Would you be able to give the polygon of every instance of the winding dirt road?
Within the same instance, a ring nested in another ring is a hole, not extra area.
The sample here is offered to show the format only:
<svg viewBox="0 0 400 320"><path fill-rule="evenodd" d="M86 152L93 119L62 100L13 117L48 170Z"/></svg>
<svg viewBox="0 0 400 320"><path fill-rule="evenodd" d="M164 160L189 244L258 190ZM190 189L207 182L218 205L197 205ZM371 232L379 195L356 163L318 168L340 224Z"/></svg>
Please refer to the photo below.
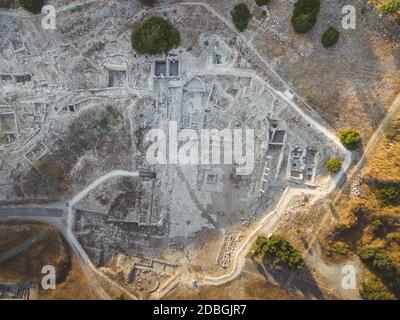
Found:
<svg viewBox="0 0 400 320"><path fill-rule="evenodd" d="M344 148L337 138L335 134L311 117L299 106L294 102L283 92L269 88L285 101L293 108L308 122L338 146L343 152L345 156L342 170L332 180L329 186L325 189L308 190L292 188L287 188L282 195L280 200L275 209L267 214L255 227L237 251L234 258L233 268L226 274L219 277L204 276L204 278L197 281L198 285L222 285L236 278L242 270L245 262L245 257L253 242L258 235L261 229L268 230L272 230L283 214L293 197L303 194L313 195L318 199L326 196L332 192L351 165L352 159L352 154ZM117 287L128 296L136 300L138 298L118 284L111 280L94 266L73 233L75 205L93 190L106 181L112 178L125 176L132 177L138 177L140 172L132 172L120 170L110 172L96 180L73 197L67 204L63 217L66 220L60 229L76 253L89 268L112 285ZM232 30L233 30L248 47L274 74L283 83L286 88L290 87L273 69L264 58L250 42L245 39L243 35L237 31L230 21L220 14L213 8L207 4L199 2L183 2L178 5L191 5L202 6L208 10L222 21ZM365 153L361 159L349 174L349 177L360 169L365 158L375 146L378 140L379 135L387 126L394 113L397 113L400 107L400 95L399 95L378 128L373 134L367 144L365 149ZM54 223L47 216L42 214L30 214L28 218L36 218L41 221L47 221L52 224ZM7 218L26 218L26 216L7 214ZM309 105L298 95L297 96L305 105ZM78 4L68 5L68 9ZM253 74L260 80L265 83L264 80ZM60 228L60 218L57 223ZM93 1L85 1L84 3Z"/></svg>

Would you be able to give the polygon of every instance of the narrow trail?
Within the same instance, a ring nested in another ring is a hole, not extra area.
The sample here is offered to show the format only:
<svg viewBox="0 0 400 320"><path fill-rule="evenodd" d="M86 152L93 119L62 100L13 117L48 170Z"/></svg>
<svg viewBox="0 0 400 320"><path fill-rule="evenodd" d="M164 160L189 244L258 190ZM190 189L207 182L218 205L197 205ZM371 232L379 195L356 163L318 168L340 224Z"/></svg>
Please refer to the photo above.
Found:
<svg viewBox="0 0 400 320"><path fill-rule="evenodd" d="M393 117L400 112L400 94L398 94L389 108L385 116L382 120L377 129L373 132L364 149L364 152L361 158L353 168L349 172L346 176L346 181L344 187L352 178L352 177L362 170L363 166L368 158L368 157L374 150L376 146L383 131L387 129ZM309 243L303 254L303 256L307 255L315 243L322 228L325 224L330 215L328 211L322 219L317 231ZM338 199L341 193L339 192L335 197L334 202Z"/></svg>
<svg viewBox="0 0 400 320"><path fill-rule="evenodd" d="M298 189L288 187L284 192L279 202L274 210L265 215L236 252L232 270L226 274L219 277L206 276L198 281L198 285L222 285L236 278L242 271L247 253L261 229L268 230L272 230L283 214L293 197L303 194L314 195L319 199L326 196L331 193L349 168L352 161L352 154L344 148L335 135L330 130L319 123L305 112L303 109L290 99L283 92L275 90L267 85L270 89L293 108L308 122L338 146L345 155L342 171L333 178L329 186L326 190L318 189L314 190ZM73 197L68 203L66 224L63 230L64 235L84 264L88 266L91 270L101 277L111 285L116 287L133 299L138 299L134 295L110 279L95 267L73 233L74 215L74 206L94 189L111 178L125 176L138 177L140 172L132 172L120 170L116 170L110 172L96 180ZM238 32L230 21L211 6L205 3L199 2L182 2L177 5L196 6L201 6L205 8L222 21L233 31L238 35L243 42L267 67L283 84L286 89L290 88L286 81L281 78L252 44L242 34ZM363 162L367 156L375 146L378 140L379 135L387 126L394 113L400 108L400 95L399 95L378 128L371 137L366 146L364 154L353 170L349 173L348 177L351 176L361 168ZM34 17L31 15L23 15L2 10L1 13L23 17ZM81 3L72 3L70 5L60 8L61 11L70 9ZM312 108L296 93L296 97L312 110ZM90 3L95 1L83 1L82 3ZM264 83L266 82L257 76ZM169 292L166 289L164 293Z"/></svg>
<svg viewBox="0 0 400 320"><path fill-rule="evenodd" d="M228 19L207 3L201 2L197 2L190 1L186 2L182 2L178 5L199 6L203 7L206 9L223 22L230 30L234 32L249 49L256 55L258 59L260 59L272 74L284 85L285 89L288 89L293 92L298 99L311 111L314 113L316 113L314 109L298 94L289 85L272 67L268 62L259 52L253 45L251 40L249 41L242 32L238 31L230 20Z"/></svg>
<svg viewBox="0 0 400 320"><path fill-rule="evenodd" d="M334 143L344 153L344 160L340 172L332 178L329 185L325 190L321 188L314 190L288 187L283 193L279 202L275 209L269 213L259 222L255 228L246 239L240 248L236 251L232 270L226 274L218 277L205 276L204 278L197 281L197 285L212 285L216 286L224 284L233 280L240 274L244 266L247 252L249 251L253 242L256 238L261 230L270 232L278 222L282 215L293 198L302 194L316 196L314 202L321 198L325 197L334 191L350 166L352 161L352 153L345 148L334 134L307 114L294 102L283 93L270 87L263 79L252 73L241 71L234 72L254 76L272 91L281 98L298 113L302 116L304 120L312 125Z"/></svg>
<svg viewBox="0 0 400 320"><path fill-rule="evenodd" d="M111 178L124 176L131 177L139 177L139 172L137 171L133 172L121 170L114 170L99 178L93 182L83 190L80 192L69 201L69 204L72 206L76 204L91 191L96 188L107 180L111 179Z"/></svg>
<svg viewBox="0 0 400 320"><path fill-rule="evenodd" d="M32 247L33 246L38 242L42 240L46 235L48 230L44 230L32 237L26 240L15 247L7 251L0 254L0 264L1 264L16 256Z"/></svg>
<svg viewBox="0 0 400 320"><path fill-rule="evenodd" d="M93 190L106 181L115 177L139 177L139 172L133 172L121 170L114 170L97 179L73 197L67 204L66 210L67 214L66 219L59 214L62 209L32 208L0 208L0 219L8 219L34 220L44 222L55 226L60 231L71 246L78 259L84 273L87 278L91 283L97 294L104 299L111 299L107 293L98 284L97 280L91 276L91 272L99 276L112 286L116 287L129 297L136 300L138 299L137 297L115 282L110 279L93 265L90 259L76 238L73 232L74 215L75 211L73 207L75 205ZM16 247L14 252L19 252L20 248ZM24 249L27 244L24 244ZM25 211L26 215L23 214Z"/></svg>
<svg viewBox="0 0 400 320"><path fill-rule="evenodd" d="M67 203L68 208L67 227L68 230L72 230L73 226L74 218L74 212L71 207L75 205L93 190L99 186L106 181L112 178L124 176L131 177L139 177L139 171L132 172L121 170L114 170L99 178L93 182L83 190L76 195Z"/></svg>
<svg viewBox="0 0 400 320"><path fill-rule="evenodd" d="M120 170L114 170L99 178L93 182L80 192L76 195L68 202L67 214L67 225L64 234L65 237L72 247L79 258L95 273L102 278L111 285L118 288L125 294L132 299L137 300L138 298L114 281L113 281L97 268L92 262L79 242L75 236L73 232L74 221L74 217L75 211L73 207L75 205L93 190L99 186L106 181L116 177L139 177L139 171L132 172L128 171Z"/></svg>
<svg viewBox="0 0 400 320"><path fill-rule="evenodd" d="M368 157L375 148L379 140L380 136L389 126L391 121L396 114L400 112L400 92L396 97L376 130L372 134L366 145L365 145L363 154L361 158L355 166L349 173L347 176L347 180L350 180L356 173L360 171Z"/></svg>
<svg viewBox="0 0 400 320"><path fill-rule="evenodd" d="M320 190L313 190L297 189L288 187L285 190L280 200L275 209L267 214L257 225L253 231L249 234L244 242L236 252L232 270L227 274L217 277L206 276L202 279L197 281L198 285L207 285L218 286L234 280L241 272L245 264L246 256L250 249L254 241L261 231L268 233L273 231L273 229L284 213L293 197L304 195L315 195L319 194L324 195Z"/></svg>

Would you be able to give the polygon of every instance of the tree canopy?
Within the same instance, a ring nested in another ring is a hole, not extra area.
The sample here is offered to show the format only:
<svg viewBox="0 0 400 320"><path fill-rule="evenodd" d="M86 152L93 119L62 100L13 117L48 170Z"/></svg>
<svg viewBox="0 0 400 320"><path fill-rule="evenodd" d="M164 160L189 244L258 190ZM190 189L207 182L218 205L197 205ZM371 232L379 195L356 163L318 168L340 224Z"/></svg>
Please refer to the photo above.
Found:
<svg viewBox="0 0 400 320"><path fill-rule="evenodd" d="M181 40L179 31L167 21L159 17L152 16L139 26L133 29L131 37L132 46L139 54L158 54L165 53L172 49L175 46L179 46Z"/></svg>
<svg viewBox="0 0 400 320"><path fill-rule="evenodd" d="M345 147L350 150L353 150L357 149L361 142L361 138L359 134L353 129L346 129L339 132L339 136L340 140Z"/></svg>
<svg viewBox="0 0 400 320"><path fill-rule="evenodd" d="M303 269L305 266L304 262L300 254L283 236L279 235L274 235L269 239L264 238L266 237L259 236L256 241L255 250L255 254L262 254L272 259L273 263L286 265L292 269Z"/></svg>
<svg viewBox="0 0 400 320"><path fill-rule="evenodd" d="M17 0L17 3L26 10L32 13L37 14L41 13L41 10L44 5L44 0Z"/></svg>
<svg viewBox="0 0 400 320"><path fill-rule="evenodd" d="M339 37L339 31L336 29L332 27L329 27L323 34L321 40L322 43L325 48L332 47L338 41Z"/></svg>
<svg viewBox="0 0 400 320"><path fill-rule="evenodd" d="M326 168L329 173L334 174L338 173L340 170L342 165L342 161L340 159L336 158L332 158L327 161L325 165Z"/></svg>
<svg viewBox="0 0 400 320"><path fill-rule="evenodd" d="M236 5L235 6L231 12L232 19L235 26L239 31L243 31L247 28L249 19L251 18L251 14L250 11L245 3L241 3Z"/></svg>
<svg viewBox="0 0 400 320"><path fill-rule="evenodd" d="M315 24L317 20L317 16L319 12L320 8L320 0L298 0L294 5L293 14L291 20L295 32L300 33L305 33L309 31Z"/></svg>

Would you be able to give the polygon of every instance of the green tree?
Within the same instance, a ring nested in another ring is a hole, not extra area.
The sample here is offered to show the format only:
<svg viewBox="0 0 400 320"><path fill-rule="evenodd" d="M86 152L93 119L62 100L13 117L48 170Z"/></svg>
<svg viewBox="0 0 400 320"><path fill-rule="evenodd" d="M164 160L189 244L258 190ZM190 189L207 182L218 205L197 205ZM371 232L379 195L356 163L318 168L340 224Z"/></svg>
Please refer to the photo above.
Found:
<svg viewBox="0 0 400 320"><path fill-rule="evenodd" d="M381 203L380 204L385 206L394 205L398 204L400 201L400 190L399 186L395 185L383 185L378 187L377 187L375 192L377 200Z"/></svg>
<svg viewBox="0 0 400 320"><path fill-rule="evenodd" d="M283 236L279 235L274 235L269 239L264 238L266 237L259 236L256 241L255 250L254 249L255 254L261 254L266 256L272 259L273 263L286 265L292 269L301 269L305 267L304 262L300 254Z"/></svg>
<svg viewBox="0 0 400 320"><path fill-rule="evenodd" d="M41 10L44 5L44 1L42 0L17 0L17 3L21 6L26 10L32 13L37 14L41 13Z"/></svg>
<svg viewBox="0 0 400 320"><path fill-rule="evenodd" d="M329 27L323 34L321 40L322 43L325 48L332 47L338 41L339 37L339 31L336 29L332 27Z"/></svg>
<svg viewBox="0 0 400 320"><path fill-rule="evenodd" d="M387 238L392 241L397 242L399 245L400 243L400 231L398 231L388 234L388 237Z"/></svg>
<svg viewBox="0 0 400 320"><path fill-rule="evenodd" d="M389 13L393 13L399 10L400 10L400 0L386 0L385 2L378 7L380 11L386 14Z"/></svg>
<svg viewBox="0 0 400 320"><path fill-rule="evenodd" d="M384 227L384 226L383 222L379 219L375 219L371 221L371 227L372 231L374 234L378 234Z"/></svg>
<svg viewBox="0 0 400 320"><path fill-rule="evenodd" d="M359 134L353 129L346 129L339 132L339 136L340 140L345 147L350 150L353 150L357 149L361 142L361 138Z"/></svg>
<svg viewBox="0 0 400 320"><path fill-rule="evenodd" d="M389 254L385 249L368 246L364 246L358 250L358 254L362 260L369 264L376 269L380 271L390 271L395 268L395 264Z"/></svg>
<svg viewBox="0 0 400 320"><path fill-rule="evenodd" d="M294 29L297 33L305 33L310 30L314 23L312 21L312 17L308 14L306 13L302 13L298 15L293 17L292 22Z"/></svg>
<svg viewBox="0 0 400 320"><path fill-rule="evenodd" d="M251 14L246 4L245 3L241 3L236 5L235 5L231 13L232 20L235 26L239 31L243 31L247 28L250 17L251 19Z"/></svg>
<svg viewBox="0 0 400 320"><path fill-rule="evenodd" d="M146 20L143 24L133 29L131 37L132 42L132 46L139 54L158 54L165 53L172 49L175 46L179 46L181 40L179 31L175 28L167 21L159 17L152 16Z"/></svg>
<svg viewBox="0 0 400 320"><path fill-rule="evenodd" d="M328 249L333 252L338 253L344 255L348 254L349 252L349 245L346 243L342 241L335 241L330 244Z"/></svg>
<svg viewBox="0 0 400 320"><path fill-rule="evenodd" d="M340 159L336 158L331 158L333 159L329 159L325 164L326 169L329 173L334 174L338 173L340 170L342 166L342 162Z"/></svg>
<svg viewBox="0 0 400 320"><path fill-rule="evenodd" d="M294 8L291 20L292 24L296 33L305 33L309 31L315 24L317 20L317 16L319 12L320 8L320 0L299 0L294 4Z"/></svg>
<svg viewBox="0 0 400 320"><path fill-rule="evenodd" d="M366 300L395 300L395 297L381 281L377 280L371 280L369 281L363 282L360 287L360 288L359 292L362 298Z"/></svg>

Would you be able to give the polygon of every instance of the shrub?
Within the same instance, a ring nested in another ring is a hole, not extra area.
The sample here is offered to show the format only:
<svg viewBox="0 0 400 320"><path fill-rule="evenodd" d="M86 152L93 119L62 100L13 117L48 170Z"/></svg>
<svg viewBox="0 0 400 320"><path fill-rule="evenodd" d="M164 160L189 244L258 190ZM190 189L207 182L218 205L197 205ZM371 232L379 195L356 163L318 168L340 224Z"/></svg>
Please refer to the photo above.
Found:
<svg viewBox="0 0 400 320"><path fill-rule="evenodd" d="M360 14L365 14L367 12L368 8L366 5L363 5L361 8L360 12L362 13Z"/></svg>
<svg viewBox="0 0 400 320"><path fill-rule="evenodd" d="M105 117L102 118L99 124L99 128L103 130L107 129L109 124L109 118L105 116Z"/></svg>
<svg viewBox="0 0 400 320"><path fill-rule="evenodd" d="M373 233L376 234L380 232L383 228L384 226L383 222L379 219L376 219L371 221L371 228Z"/></svg>
<svg viewBox="0 0 400 320"><path fill-rule="evenodd" d="M109 106L106 107L106 110L109 116L113 116L112 117L115 121L120 115L113 107L109 105Z"/></svg>
<svg viewBox="0 0 400 320"><path fill-rule="evenodd" d="M259 236L256 241L255 254L262 254L272 259L273 263L286 265L292 269L301 269L305 267L304 262L300 254L283 236L279 235L273 235L269 240L264 237Z"/></svg>
<svg viewBox="0 0 400 320"><path fill-rule="evenodd" d="M356 218L364 216L368 214L369 212L368 208L361 204L356 204L352 206L350 211Z"/></svg>
<svg viewBox="0 0 400 320"><path fill-rule="evenodd" d="M251 14L246 4L245 3L241 3L236 5L235 6L231 12L232 19L235 26L239 31L243 31L247 28L249 19L251 18Z"/></svg>
<svg viewBox="0 0 400 320"><path fill-rule="evenodd" d="M332 174L335 174L339 172L342 166L342 162L340 159L336 158L332 158L327 161L325 165L327 171Z"/></svg>
<svg viewBox="0 0 400 320"><path fill-rule="evenodd" d="M350 230L351 226L351 225L343 223L340 223L336 225L335 230L335 231L340 233L343 232Z"/></svg>
<svg viewBox="0 0 400 320"><path fill-rule="evenodd" d="M325 48L327 48L333 46L338 41L339 37L339 31L336 29L332 27L329 27L323 34L321 40L322 43Z"/></svg>
<svg viewBox="0 0 400 320"><path fill-rule="evenodd" d="M362 298L366 300L394 300L395 296L389 291L383 283L378 280L374 280L372 281L363 282L359 291L359 292Z"/></svg>
<svg viewBox="0 0 400 320"><path fill-rule="evenodd" d="M37 14L41 13L41 10L44 5L44 1L42 0L17 0L17 3L21 6L26 10L32 13Z"/></svg>
<svg viewBox="0 0 400 320"><path fill-rule="evenodd" d="M386 0L385 2L378 7L380 11L386 14L389 13L393 13L400 9L400 0Z"/></svg>
<svg viewBox="0 0 400 320"><path fill-rule="evenodd" d="M180 44L180 32L167 21L159 17L152 16L146 20L143 24L135 28L132 32L131 41L132 39L132 46L138 53L145 54L157 54L166 53L174 47Z"/></svg>
<svg viewBox="0 0 400 320"><path fill-rule="evenodd" d="M396 185L384 185L376 188L376 192L375 190L376 197L380 204L385 206L398 204L398 203L400 199L400 188Z"/></svg>
<svg viewBox="0 0 400 320"><path fill-rule="evenodd" d="M349 248L348 244L342 241L336 241L332 243L331 243L329 247L329 249L330 251L345 255L349 253Z"/></svg>
<svg viewBox="0 0 400 320"><path fill-rule="evenodd" d="M294 28L295 32L300 33L306 33L315 25L320 8L320 0L298 0L294 5L293 15L292 16L291 21Z"/></svg>
<svg viewBox="0 0 400 320"><path fill-rule="evenodd" d="M100 131L108 129L109 126L111 121L114 120L114 123L116 122L115 120L117 120L120 115L112 106L107 106L106 108L106 112L102 119L101 120L98 126L98 128Z"/></svg>
<svg viewBox="0 0 400 320"><path fill-rule="evenodd" d="M353 129L346 129L339 132L339 136L340 140L345 147L349 150L356 150L361 142L361 138L359 134Z"/></svg>
<svg viewBox="0 0 400 320"><path fill-rule="evenodd" d="M263 6L268 4L269 2L270 4L270 0L255 0L256 4L259 6Z"/></svg>
<svg viewBox="0 0 400 320"><path fill-rule="evenodd" d="M310 15L305 13L302 13L292 19L292 24L294 28L294 30L298 33L305 33L310 30L313 25L311 16Z"/></svg>
<svg viewBox="0 0 400 320"><path fill-rule="evenodd" d="M388 239L389 239L398 243L399 245L400 243L400 232L395 232L393 233L392 233L388 235Z"/></svg>
<svg viewBox="0 0 400 320"><path fill-rule="evenodd" d="M394 269L395 265L392 259L387 251L381 248L379 248L366 246L359 249L358 254L362 260L363 260L370 265L378 270L383 271L389 271L393 269Z"/></svg>

